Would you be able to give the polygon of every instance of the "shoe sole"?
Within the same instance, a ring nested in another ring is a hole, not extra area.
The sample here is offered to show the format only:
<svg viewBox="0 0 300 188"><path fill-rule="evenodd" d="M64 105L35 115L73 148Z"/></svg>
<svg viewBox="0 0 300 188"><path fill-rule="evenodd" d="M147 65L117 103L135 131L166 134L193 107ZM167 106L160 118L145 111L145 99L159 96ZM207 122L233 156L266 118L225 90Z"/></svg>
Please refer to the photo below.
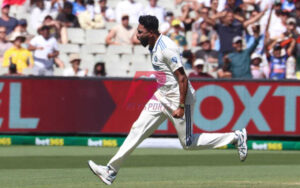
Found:
<svg viewBox="0 0 300 188"><path fill-rule="evenodd" d="M93 174L97 176L99 179L100 177L100 179L103 183L107 185L111 185L111 183L106 181L103 177L100 176L102 175L99 175L95 172L91 166L90 165L88 160L88 165L90 170L91 170Z"/></svg>

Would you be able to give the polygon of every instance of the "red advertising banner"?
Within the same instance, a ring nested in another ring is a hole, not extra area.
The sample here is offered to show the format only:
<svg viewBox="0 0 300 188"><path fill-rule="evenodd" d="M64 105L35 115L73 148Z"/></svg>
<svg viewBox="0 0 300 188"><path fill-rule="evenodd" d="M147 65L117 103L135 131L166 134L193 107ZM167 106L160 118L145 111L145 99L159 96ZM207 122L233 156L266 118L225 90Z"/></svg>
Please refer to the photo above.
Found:
<svg viewBox="0 0 300 188"><path fill-rule="evenodd" d="M84 134L88 133L97 134L127 134L147 102L151 97L156 89L156 84L155 80L131 79L95 79L29 78L18 78L14 79L0 79L0 133L43 133ZM250 81L191 81L195 90L197 99L194 111L194 133L209 132L226 132L246 127L249 133L253 135L300 135L300 123L299 119L300 101L300 82ZM169 121L165 121L154 134L162 134L173 135L177 132Z"/></svg>

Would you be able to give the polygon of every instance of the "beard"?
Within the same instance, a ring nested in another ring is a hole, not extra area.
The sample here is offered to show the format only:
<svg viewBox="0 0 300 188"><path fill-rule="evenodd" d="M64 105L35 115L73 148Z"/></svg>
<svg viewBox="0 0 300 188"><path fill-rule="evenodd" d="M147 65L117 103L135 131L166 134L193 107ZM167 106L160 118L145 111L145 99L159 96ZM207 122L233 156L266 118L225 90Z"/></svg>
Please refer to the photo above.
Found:
<svg viewBox="0 0 300 188"><path fill-rule="evenodd" d="M145 47L148 45L149 39L150 38L141 38L140 40L141 44Z"/></svg>

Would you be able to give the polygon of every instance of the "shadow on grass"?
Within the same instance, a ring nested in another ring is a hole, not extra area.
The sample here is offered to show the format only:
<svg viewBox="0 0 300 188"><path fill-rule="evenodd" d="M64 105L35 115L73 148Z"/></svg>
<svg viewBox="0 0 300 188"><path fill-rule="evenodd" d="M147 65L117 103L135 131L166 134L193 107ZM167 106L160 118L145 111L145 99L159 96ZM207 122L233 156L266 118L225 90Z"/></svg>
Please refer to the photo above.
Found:
<svg viewBox="0 0 300 188"><path fill-rule="evenodd" d="M239 162L237 154L227 155L229 154L207 155L147 155L143 156L139 155L134 155L130 156L123 166L126 167L157 167L180 166L221 166L244 165L300 165L300 154L289 154L285 153L279 154L265 153L260 153L258 154L251 154L248 156L247 161L243 163ZM83 168L87 167L87 161L91 159L95 161L100 164L106 164L112 156L92 156L44 156L8 157L0 157L0 169L50 169L73 168Z"/></svg>

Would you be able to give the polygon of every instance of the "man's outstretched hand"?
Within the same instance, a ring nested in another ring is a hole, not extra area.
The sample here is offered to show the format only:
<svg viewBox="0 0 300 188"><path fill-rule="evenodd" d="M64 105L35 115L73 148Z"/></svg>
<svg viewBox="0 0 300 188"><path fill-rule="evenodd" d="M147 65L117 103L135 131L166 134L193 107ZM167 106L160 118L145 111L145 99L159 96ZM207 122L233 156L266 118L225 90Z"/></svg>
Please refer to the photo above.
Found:
<svg viewBox="0 0 300 188"><path fill-rule="evenodd" d="M184 109L179 107L178 109L177 107L177 109L173 111L172 116L175 118L182 118L184 115Z"/></svg>

